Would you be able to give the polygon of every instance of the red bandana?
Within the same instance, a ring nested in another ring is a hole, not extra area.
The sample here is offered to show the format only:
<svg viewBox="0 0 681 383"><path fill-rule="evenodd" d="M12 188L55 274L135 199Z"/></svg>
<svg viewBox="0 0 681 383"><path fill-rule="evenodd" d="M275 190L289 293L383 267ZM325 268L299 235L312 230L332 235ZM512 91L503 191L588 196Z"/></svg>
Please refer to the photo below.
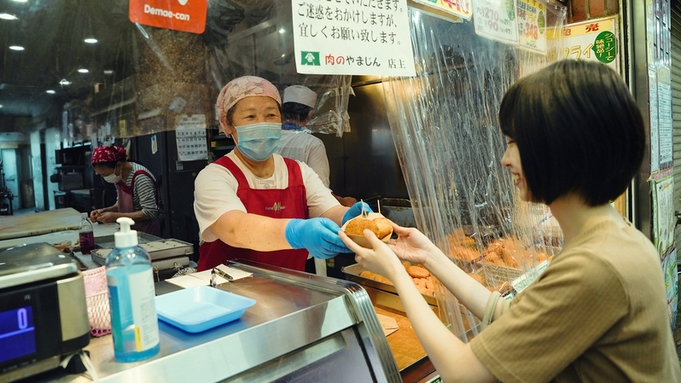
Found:
<svg viewBox="0 0 681 383"><path fill-rule="evenodd" d="M104 162L111 162L125 160L127 156L126 151L124 148L112 145L108 146L99 147L95 148L92 153L92 164L96 164Z"/></svg>

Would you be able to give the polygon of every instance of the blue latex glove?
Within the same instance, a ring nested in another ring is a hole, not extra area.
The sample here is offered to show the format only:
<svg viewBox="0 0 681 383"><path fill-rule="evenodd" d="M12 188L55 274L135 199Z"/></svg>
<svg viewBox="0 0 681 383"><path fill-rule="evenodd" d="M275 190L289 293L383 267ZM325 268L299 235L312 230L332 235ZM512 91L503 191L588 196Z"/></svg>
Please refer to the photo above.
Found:
<svg viewBox="0 0 681 383"><path fill-rule="evenodd" d="M351 206L346 212L343 217L342 222L343 225L349 220L358 216L362 214L362 205L364 205L364 211L367 213L373 213L373 211L366 202L357 202Z"/></svg>
<svg viewBox="0 0 681 383"><path fill-rule="evenodd" d="M351 252L343 242L338 235L340 228L335 222L327 218L311 218L309 219L291 219L285 229L285 237L289 244L295 249L299 249L306 248L314 257L324 259L331 258L340 253L347 253Z"/></svg>

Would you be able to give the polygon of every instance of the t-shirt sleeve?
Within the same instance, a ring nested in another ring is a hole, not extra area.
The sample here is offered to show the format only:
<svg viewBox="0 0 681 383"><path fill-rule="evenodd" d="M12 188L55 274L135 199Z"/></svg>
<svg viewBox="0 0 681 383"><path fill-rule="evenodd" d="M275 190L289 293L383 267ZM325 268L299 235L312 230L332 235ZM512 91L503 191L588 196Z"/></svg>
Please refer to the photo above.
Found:
<svg viewBox="0 0 681 383"><path fill-rule="evenodd" d="M229 211L236 210L246 212L246 208L237 196L236 191L238 187L238 183L234 177L227 169L220 165L216 164L210 164L200 171L195 181L194 204L194 211L199 227L200 233L200 238L204 241L211 242L219 239L209 228L212 224L216 222L220 216Z"/></svg>
<svg viewBox="0 0 681 383"><path fill-rule="evenodd" d="M307 165L299 160L303 180L306 190L307 203L310 217L318 217L320 216L329 209L340 204L328 188L324 186L318 175Z"/></svg>
<svg viewBox="0 0 681 383"><path fill-rule="evenodd" d="M134 179L134 184L133 193L138 197L142 212L151 219L157 218L159 208L157 204L156 195L156 188L155 184L151 178L144 173L137 175Z"/></svg>
<svg viewBox="0 0 681 383"><path fill-rule="evenodd" d="M585 253L558 255L538 280L515 298L507 312L471 341L471 348L479 360L500 380L506 383L521 382L546 382L553 378L605 334L615 323L626 315L627 297L619 276L608 264Z"/></svg>

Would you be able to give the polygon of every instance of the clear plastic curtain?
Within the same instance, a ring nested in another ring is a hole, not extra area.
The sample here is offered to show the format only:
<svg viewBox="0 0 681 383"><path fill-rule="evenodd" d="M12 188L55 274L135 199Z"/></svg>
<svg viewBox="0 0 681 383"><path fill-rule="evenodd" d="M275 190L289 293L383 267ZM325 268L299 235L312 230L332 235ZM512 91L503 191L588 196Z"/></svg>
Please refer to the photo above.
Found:
<svg viewBox="0 0 681 383"><path fill-rule="evenodd" d="M410 78L383 78L383 87L393 137L414 210L417 226L455 262L466 271L479 277L488 288L509 291L512 281L534 269L558 250L561 240L549 212L541 205L522 203L517 197L510 172L500 164L506 145L505 138L498 128L497 114L500 103L506 89L523 74L532 72L555 60L558 40L547 41L547 54L539 54L477 36L472 21L454 21L432 16L416 8L410 8L411 35L418 75ZM439 287L436 291L441 317L463 341L475 335L478 321L443 288ZM492 259L494 246L509 246L512 242L515 260L510 259L505 264ZM564 21L564 8L546 6L551 13L548 28L559 30Z"/></svg>

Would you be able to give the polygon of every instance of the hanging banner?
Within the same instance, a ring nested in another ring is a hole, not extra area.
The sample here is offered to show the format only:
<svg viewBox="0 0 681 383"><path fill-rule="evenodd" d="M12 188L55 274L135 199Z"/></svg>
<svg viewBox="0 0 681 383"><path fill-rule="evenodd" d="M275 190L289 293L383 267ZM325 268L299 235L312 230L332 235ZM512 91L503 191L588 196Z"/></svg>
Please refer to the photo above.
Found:
<svg viewBox="0 0 681 383"><path fill-rule="evenodd" d="M131 22L149 26L173 30L200 34L204 32L205 28L208 4L208 0L130 0L129 7L129 18Z"/></svg>
<svg viewBox="0 0 681 383"><path fill-rule="evenodd" d="M568 58L598 61L607 65L619 72L618 46L619 42L619 36L617 28L617 16L591 20L566 25L562 28L563 44L563 58Z"/></svg>
<svg viewBox="0 0 681 383"><path fill-rule="evenodd" d="M517 0L517 6L516 10L518 33L519 47L544 54L546 53L546 9L544 3L536 0Z"/></svg>
<svg viewBox="0 0 681 383"><path fill-rule="evenodd" d="M390 76L415 76L414 58L412 49L406 0L384 1L340 1L330 2L326 0L292 0L292 14L296 67L298 73L305 74Z"/></svg>
<svg viewBox="0 0 681 383"><path fill-rule="evenodd" d="M414 0L414 2L426 5L426 6L449 13L467 20L470 20L472 16L472 9L470 0Z"/></svg>
<svg viewBox="0 0 681 383"><path fill-rule="evenodd" d="M473 6L475 13L474 23L475 27L475 31L477 35L493 40L514 45L518 43L518 27L516 21L515 0L475 0Z"/></svg>

